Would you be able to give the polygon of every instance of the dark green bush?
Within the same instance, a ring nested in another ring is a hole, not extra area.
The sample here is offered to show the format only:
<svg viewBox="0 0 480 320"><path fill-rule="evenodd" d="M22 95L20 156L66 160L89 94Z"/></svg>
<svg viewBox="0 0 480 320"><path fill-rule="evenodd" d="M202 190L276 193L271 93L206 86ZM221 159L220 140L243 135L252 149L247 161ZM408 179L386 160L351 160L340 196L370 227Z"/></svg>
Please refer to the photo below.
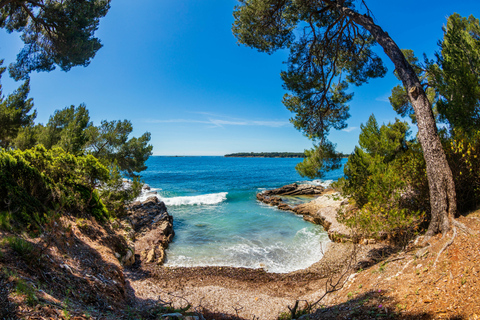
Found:
<svg viewBox="0 0 480 320"><path fill-rule="evenodd" d="M108 212L95 189L97 185L109 179L109 171L92 156L75 156L64 151L60 148L54 148L47 151L43 146L39 145L31 149L23 151L18 150L4 151L0 152L0 209L2 226L8 226L12 222L25 226L43 223L52 212L68 212L74 214L80 213L94 216L98 219L103 220L109 216Z"/></svg>
<svg viewBox="0 0 480 320"><path fill-rule="evenodd" d="M455 182L457 201L457 210L461 213L476 209L480 206L480 130L467 132L457 129L448 134L442 131L443 145Z"/></svg>
<svg viewBox="0 0 480 320"><path fill-rule="evenodd" d="M359 145L349 157L344 169L345 177L336 184L339 188L355 202L357 210L341 213L341 220L354 229L362 237L386 238L395 239L408 235L412 235L420 228L420 224L424 221L425 212L429 210L428 195L428 186L425 171L425 164L418 143L407 140L409 128L407 124L396 119L396 123L379 126L373 114L366 125L362 125L359 140Z"/></svg>

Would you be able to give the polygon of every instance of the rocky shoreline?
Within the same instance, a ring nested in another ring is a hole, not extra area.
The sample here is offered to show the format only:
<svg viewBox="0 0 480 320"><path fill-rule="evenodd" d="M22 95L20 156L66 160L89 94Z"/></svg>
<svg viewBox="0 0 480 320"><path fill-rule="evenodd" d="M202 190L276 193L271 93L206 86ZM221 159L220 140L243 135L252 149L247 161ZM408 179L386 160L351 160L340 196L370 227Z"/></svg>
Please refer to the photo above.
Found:
<svg viewBox="0 0 480 320"><path fill-rule="evenodd" d="M317 224L322 226L328 234L330 240L334 242L359 242L360 240L353 236L351 230L337 219L339 210L349 210L349 204L348 200L332 189L314 185L293 183L276 189L263 191L257 194L257 199L262 202L277 207L278 209L290 211L303 216L303 219L312 223ZM286 203L285 198L294 196L309 196L313 199L307 203L292 206ZM362 240L363 242L368 241L369 240Z"/></svg>
<svg viewBox="0 0 480 320"><path fill-rule="evenodd" d="M150 196L144 201L136 201L127 207L127 215L116 223L122 226L123 233L128 243L128 249L126 255L122 257L117 256L124 266L130 266L137 262L142 263L159 265L162 266L166 258L165 251L175 235L173 228L173 218L168 212L165 204L155 196Z"/></svg>

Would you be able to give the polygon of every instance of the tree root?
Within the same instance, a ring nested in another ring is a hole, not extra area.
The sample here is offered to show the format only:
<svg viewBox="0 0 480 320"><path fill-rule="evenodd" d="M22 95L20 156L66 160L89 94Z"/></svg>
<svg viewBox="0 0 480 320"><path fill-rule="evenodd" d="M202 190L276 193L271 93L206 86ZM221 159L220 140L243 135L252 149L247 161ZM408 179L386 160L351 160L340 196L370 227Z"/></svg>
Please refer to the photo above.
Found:
<svg viewBox="0 0 480 320"><path fill-rule="evenodd" d="M457 227L465 233L469 235L479 234L478 233L478 232L474 230L473 230L462 223L454 219L452 221L453 225Z"/></svg>
<svg viewBox="0 0 480 320"><path fill-rule="evenodd" d="M452 244L454 240L457 235L457 230L455 226L455 219L454 221L454 228L453 226L454 233L452 237L442 248L437 255L437 257L434 263L433 268L435 268L436 264L437 263L440 256L446 249L446 248Z"/></svg>

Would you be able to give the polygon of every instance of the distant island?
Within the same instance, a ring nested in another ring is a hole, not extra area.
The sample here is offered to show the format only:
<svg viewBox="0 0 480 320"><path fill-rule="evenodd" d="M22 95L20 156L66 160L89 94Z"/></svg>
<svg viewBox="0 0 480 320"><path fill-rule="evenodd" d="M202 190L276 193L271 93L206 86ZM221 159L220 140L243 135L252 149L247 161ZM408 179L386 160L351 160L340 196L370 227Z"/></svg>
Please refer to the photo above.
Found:
<svg viewBox="0 0 480 320"><path fill-rule="evenodd" d="M257 153L253 152L247 153L249 152L239 152L241 153L237 153L227 154L223 156L226 157L248 157L269 158L305 158L305 154L302 152L303 153L287 152L263 152ZM339 153L338 153L341 158L348 158L349 154Z"/></svg>
<svg viewBox="0 0 480 320"><path fill-rule="evenodd" d="M246 152L243 152L239 153L234 153L225 155L224 157L252 157L273 158L304 158L305 154L302 152L303 153L285 152L263 152L259 153L249 152L251 153Z"/></svg>

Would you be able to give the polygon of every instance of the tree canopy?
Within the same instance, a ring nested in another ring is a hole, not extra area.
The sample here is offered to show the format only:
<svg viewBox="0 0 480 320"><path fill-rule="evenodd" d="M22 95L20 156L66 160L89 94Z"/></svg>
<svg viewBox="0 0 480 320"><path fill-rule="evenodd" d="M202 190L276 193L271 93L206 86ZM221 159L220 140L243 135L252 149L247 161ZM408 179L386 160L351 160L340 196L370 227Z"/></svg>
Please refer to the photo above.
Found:
<svg viewBox="0 0 480 320"><path fill-rule="evenodd" d="M9 72L16 80L26 78L31 71L52 71L56 65L66 72L75 66L87 66L101 47L99 39L93 36L99 25L99 19L105 16L109 9L111 0L3 0L0 3L0 27L5 29L9 32L21 32L21 38L25 45L17 56L17 61L9 66Z"/></svg>
<svg viewBox="0 0 480 320"><path fill-rule="evenodd" d="M412 50L402 50L408 60L419 77L431 103L438 122L447 123L451 129L461 129L468 132L480 127L480 21L472 16L465 18L456 13L448 17L447 24L443 27L444 37L438 44L441 50L435 54L435 59L430 60L425 58L425 63L421 63ZM395 110L402 116L410 116L415 123L415 117L414 110L404 86L398 85L392 89L390 101Z"/></svg>
<svg viewBox="0 0 480 320"><path fill-rule="evenodd" d="M428 65L428 70L432 75L432 80L430 84L437 91L439 98L437 105L440 120L449 123L452 128L459 128L469 131L480 128L480 21L472 16L465 18L457 14L453 14L448 18L447 25L443 27L444 37L439 44L441 50L436 55L436 62L430 61Z"/></svg>
<svg viewBox="0 0 480 320"><path fill-rule="evenodd" d="M386 70L381 60L371 48L375 43L371 35L364 29L357 26L347 15L335 9L334 1L301 1L251 0L241 0L234 13L235 20L233 31L239 42L254 47L263 52L271 53L278 49L289 48L290 54L287 64L288 68L280 74L289 93L284 96L283 101L286 107L295 114L291 120L296 128L303 131L308 137L323 140L331 128L342 129L346 127L346 120L350 117L348 103L353 97L353 93L346 93L349 84L361 85L372 78L385 76ZM354 8L354 1L344 1L345 6Z"/></svg>
<svg viewBox="0 0 480 320"><path fill-rule="evenodd" d="M45 125L41 124L26 127L19 131L17 136L10 139L15 141L15 146L22 150L29 149L41 143L48 149L58 147L73 155L91 155L97 158L106 166L116 167L125 174L132 177L147 168L145 164L152 152L152 146L148 144L150 140L150 133L146 132L139 137L129 137L134 128L129 120L117 121L102 121L99 126L94 126L90 119L89 112L84 104L77 107L73 106L67 107L61 110L56 110Z"/></svg>
<svg viewBox="0 0 480 320"><path fill-rule="evenodd" d="M456 210L456 199L454 181L438 133L431 105L416 72L396 43L374 20L365 0L306 0L302 1L290 0L240 0L240 5L235 7L233 31L239 42L255 48L262 52L271 53L276 50L288 48L291 52L287 62L288 69L281 73L285 88L290 92L284 96L284 105L295 114L292 121L296 128L301 130L309 137L320 142L318 146L322 145L330 128L340 129L345 127L348 116L348 102L353 96L345 91L349 84L362 85L370 79L383 76L387 71L378 55L372 50L372 46L378 43L395 66L395 71L402 83L409 100L414 110L418 128L418 138L423 150L430 190L431 210L431 218L428 235L449 230Z"/></svg>
<svg viewBox="0 0 480 320"><path fill-rule="evenodd" d="M33 125L33 122L36 117L36 111L31 112L33 107L33 98L27 98L30 90L28 79L14 92L4 98L1 83L0 86L0 148L9 148L14 143L14 139L17 135L19 131L23 128ZM5 67L0 67L0 80L5 71ZM1 66L4 60L0 60L0 66Z"/></svg>
<svg viewBox="0 0 480 320"><path fill-rule="evenodd" d="M93 126L88 129L88 135L89 139L85 148L87 152L109 164L116 164L122 171L131 176L146 169L145 163L151 154L153 147L148 144L151 136L148 131L138 138L135 137L128 139L133 129L131 122L127 120L119 121L109 121L103 120L100 126Z"/></svg>

